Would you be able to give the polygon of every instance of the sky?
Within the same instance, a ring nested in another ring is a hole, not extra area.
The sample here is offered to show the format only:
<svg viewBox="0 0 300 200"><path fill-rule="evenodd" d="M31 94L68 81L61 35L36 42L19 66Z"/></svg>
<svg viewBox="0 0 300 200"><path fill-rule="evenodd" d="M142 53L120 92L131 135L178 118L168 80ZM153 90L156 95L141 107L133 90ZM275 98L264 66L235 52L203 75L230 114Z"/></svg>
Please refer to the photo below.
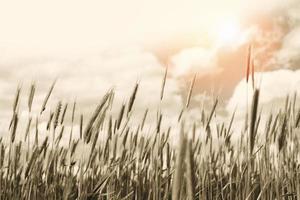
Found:
<svg viewBox="0 0 300 200"><path fill-rule="evenodd" d="M2 118L11 114L9 109L17 86L21 84L26 97L29 84L34 80L37 84L36 106L40 103L54 79L59 79L54 94L54 102L59 99L66 101L77 100L81 106L81 112L87 113L102 95L112 86L116 88L117 93L116 104L121 105L130 93L136 81L142 82L136 110L140 115L147 106L155 113L158 103L162 78L166 67L169 67L166 95L163 104L164 111L171 119L184 103L191 78L197 73L194 96L191 109L199 110L202 100L218 97L222 99L223 115L230 113L238 106L242 114L246 109L246 91L252 92L245 83L245 69L249 44L253 45L253 57L261 90L261 104L268 105L282 103L285 96L294 92L300 88L299 62L300 42L300 1L296 0L148 0L100 0L96 1L62 0L36 0L20 1L14 0L8 1L0 0L0 109Z"/></svg>

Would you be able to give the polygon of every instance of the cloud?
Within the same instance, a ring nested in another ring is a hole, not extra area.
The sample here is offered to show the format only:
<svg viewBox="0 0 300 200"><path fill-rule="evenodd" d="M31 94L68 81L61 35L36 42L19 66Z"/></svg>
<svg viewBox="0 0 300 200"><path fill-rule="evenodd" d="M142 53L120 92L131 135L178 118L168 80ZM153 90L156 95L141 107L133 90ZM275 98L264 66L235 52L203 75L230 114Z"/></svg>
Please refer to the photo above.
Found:
<svg viewBox="0 0 300 200"><path fill-rule="evenodd" d="M259 85L260 91L260 96L259 100L260 106L266 114L273 113L279 110L284 103L285 99L288 95L292 96L295 92L300 93L300 70L295 71L283 69L269 72L257 73L255 75L257 78L257 84L261 80L261 84ZM242 118L247 110L247 102L248 104L248 109L252 102L253 90L250 82L247 86L246 79L243 79L236 87L232 96L229 101L227 105L227 111L232 112L236 108ZM248 102L247 99L247 90L248 92Z"/></svg>
<svg viewBox="0 0 300 200"><path fill-rule="evenodd" d="M165 69L153 54L137 48L128 49L112 50L103 51L89 55L75 56L63 56L62 54L58 57L51 55L47 57L37 56L35 57L31 55L20 60L16 59L6 60L5 65L0 63L0 70L8 72L3 84L4 90L0 90L1 100L7 104L1 108L8 114L4 120L8 121L16 87L18 81L22 83L22 94L20 112L27 110L27 97L30 83L35 79L37 86L36 95L33 102L34 112L38 112L41 108L42 102L51 84L56 77L58 80L50 100L48 108L45 113L48 115L49 109L54 110L56 103L60 100L71 103L76 98L78 105L78 115L83 112L86 117L95 107L101 98L110 88L114 87L116 92L112 114L116 115L122 104L128 100L136 82L139 81L140 85L134 107L134 116L139 123L146 108L149 108L149 117L147 122L153 122L156 118L157 110L161 109L164 114L164 124L171 123L180 111L182 104L177 81L170 77L167 78L164 99L160 104L160 94L162 81ZM24 114L24 121L27 115Z"/></svg>
<svg viewBox="0 0 300 200"><path fill-rule="evenodd" d="M170 62L172 66L172 75L176 78L168 77L165 98L162 104L159 103L160 90L164 69L153 53L136 48L125 48L123 43L140 43L146 46L155 43L169 47L164 41L172 36L182 35L190 38L191 32L195 35L205 32L211 24L227 14L222 12L232 11L231 7L246 5L240 11L253 15L260 14L267 14L271 16L270 20L279 27L264 34L266 30L261 30L259 40L263 46L260 53L269 60L269 56L277 68L299 68L300 64L299 54L300 50L300 4L298 0L266 0L221 2L217 0L207 1L203 0L199 1L193 0L177 2L171 1L162 2L158 0L140 3L135 0L131 0L133 6L116 6L117 2L113 1L103 6L96 2L82 6L79 2L72 4L59 2L51 3L47 6L32 1L16 9L13 3L8 3L1 7L0 22L3 26L2 41L5 48L0 47L1 106L3 111L0 118L9 116L12 101L18 82L23 84L23 105L25 110L28 85L35 79L37 83L37 94L34 104L34 110L38 110L49 87L54 79L58 77L58 82L52 97L50 107L54 107L59 98L65 101L72 101L76 97L80 108L79 112L86 114L90 112L104 93L114 85L116 92L115 113L130 94L136 81L140 80L140 86L135 107L137 119L147 107L153 112L150 121L154 119L157 110L160 106L167 119L173 120L182 106L180 92L183 84L175 79L181 76L196 72L200 77L195 88L195 92L203 93L199 86L209 90L214 87L218 90L225 91L226 95L231 95L232 90L235 86L235 90L227 106L227 110L231 113L237 104L243 112L247 106L244 100L246 95L246 89L245 80L240 81L244 75L245 52L241 53L241 49L229 49L214 50L203 46L182 49L174 55L170 55ZM285 95L291 93L298 81L299 71L280 70L271 72L262 73L263 77L261 97L261 102L265 107L273 103L281 102ZM267 56L270 50L267 46L275 42L280 43L275 55ZM193 46L197 44L196 39L191 42L188 46ZM39 8L32 10L32 4ZM56 11L56 16L52 16L52 11ZM23 20L19 19L20 15L24 16ZM109 44L110 49L103 48ZM280 26L287 26L286 30ZM69 10L67 16L65 9ZM196 111L192 116L197 116ZM103 12L99 12L99 6ZM166 16L166 10L170 11ZM14 14L19 11L19 15ZM251 92L249 87L249 97Z"/></svg>
<svg viewBox="0 0 300 200"><path fill-rule="evenodd" d="M280 68L299 69L300 65L299 53L300 47L300 35L299 37L300 29L300 2L296 0L291 0L287 1L276 1L271 4L272 12L271 16L274 23L275 28L272 32L276 37L271 37L266 34L267 40L279 45L277 45L276 51L270 60L270 64L276 68ZM263 53L268 52L267 48Z"/></svg>
<svg viewBox="0 0 300 200"><path fill-rule="evenodd" d="M286 35L283 41L282 48L280 49L276 55L275 60L278 64L285 68L297 69L300 68L300 61L299 57L300 53L300 35L299 37L300 31L300 23L298 27L289 32L290 33Z"/></svg>
<svg viewBox="0 0 300 200"><path fill-rule="evenodd" d="M260 91L258 111L260 114L261 119L260 120L259 132L264 133L264 129L266 124L269 119L270 115L277 115L280 111L284 111L286 99L288 95L290 100L294 100L295 94L299 94L300 91L300 70L295 71L286 69L280 69L282 70L269 71L271 72L256 73L255 75L258 83L261 78ZM231 114L236 111L235 119L233 128L235 133L239 133L244 129L247 110L249 114L251 112L251 108L253 93L251 82L247 85L244 78L236 87L232 96L229 100L226 106L227 114L227 122ZM295 108L299 107L298 102L300 101L296 101ZM239 138L240 134L235 134L235 138ZM246 95L248 90L248 96Z"/></svg>
<svg viewBox="0 0 300 200"><path fill-rule="evenodd" d="M181 50L180 52L171 57L170 61L172 67L172 71L175 76L181 76L190 73L194 73L198 72L205 73L210 72L215 66L216 68L216 53L212 50L204 48L199 47L195 47L193 48L189 48Z"/></svg>

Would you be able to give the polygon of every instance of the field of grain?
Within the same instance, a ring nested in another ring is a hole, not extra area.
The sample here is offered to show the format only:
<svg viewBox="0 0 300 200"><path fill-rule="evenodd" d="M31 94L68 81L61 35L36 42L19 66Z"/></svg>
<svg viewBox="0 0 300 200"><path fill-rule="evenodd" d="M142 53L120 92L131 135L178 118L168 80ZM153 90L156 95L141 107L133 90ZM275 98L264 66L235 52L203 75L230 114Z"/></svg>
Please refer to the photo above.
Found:
<svg viewBox="0 0 300 200"><path fill-rule="evenodd" d="M18 89L13 104L13 115L8 131L9 141L0 140L0 199L106 199L153 199L158 200L175 199L273 199L300 199L300 136L299 132L300 120L300 111L297 107L297 98L287 98L285 105L277 115L270 115L266 124L260 124L261 116L258 110L260 89L255 89L251 109L247 115L244 127L237 144L233 144L231 137L235 130L235 118L234 113L229 121L215 125L210 122L215 117L218 101L216 100L210 112L201 112L201 122L186 122L185 114L188 110L193 91L193 81L186 99L186 105L178 115L178 127L170 127L166 130L160 128L165 116L161 113L157 112L157 120L152 122L154 127L146 137L145 122L148 111L146 107L144 116L136 126L132 127L128 123L131 119L139 86L137 82L131 95L121 108L117 117L113 117L109 113L114 97L114 90L109 90L89 116L80 115L76 110L76 103L68 105L58 101L56 108L49 114L44 111L51 100L51 94L56 84L52 85L41 107L39 115L33 118L30 114L35 94L35 84L31 86L27 99L21 99L20 93L22 89ZM19 127L19 114L18 107L20 101L26 101L29 113L25 130ZM79 139L73 137L73 130L66 132L64 128L66 124L66 114L70 119L71 128L75 124L79 125ZM42 115L47 118L47 132L41 132L38 128ZM163 101L166 81L166 76L162 80L161 95ZM170 137L175 135L178 139L178 143L173 146ZM69 138L66 145L60 145L63 137ZM16 140L16 136L23 134L22 140ZM40 139L41 134L46 135L45 139ZM74 121L76 115L80 120Z"/></svg>

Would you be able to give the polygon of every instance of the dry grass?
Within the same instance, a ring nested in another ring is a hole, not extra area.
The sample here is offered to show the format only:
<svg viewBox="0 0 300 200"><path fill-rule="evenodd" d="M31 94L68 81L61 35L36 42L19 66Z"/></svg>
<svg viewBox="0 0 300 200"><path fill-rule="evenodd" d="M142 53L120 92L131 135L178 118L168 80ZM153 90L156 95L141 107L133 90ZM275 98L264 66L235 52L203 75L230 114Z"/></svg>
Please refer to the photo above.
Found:
<svg viewBox="0 0 300 200"><path fill-rule="evenodd" d="M29 115L26 130L18 129L19 117L18 109L21 88L18 88L15 100L13 104L13 115L10 127L10 138L9 143L0 140L0 199L134 199L155 199L159 200L176 199L300 199L300 167L299 163L300 151L299 129L300 111L295 108L296 97L292 103L287 99L286 109L275 116L270 116L263 132L258 130L260 115L257 111L259 103L259 90L255 90L252 107L250 123L246 125L237 146L231 143L231 139L234 129L234 113L229 122L221 124L211 124L219 101L216 100L210 113L202 112L203 123L192 123L192 128L185 125L183 111L188 112L195 77L191 84L186 104L181 113L178 121L181 125L180 137L178 148L171 145L170 135L175 134L174 127L170 127L166 130L162 129L163 114L158 111L155 127L149 138L145 136L144 126L148 113L148 108L137 127L131 127L129 123L140 84L136 84L128 102L121 105L118 117L113 117L109 112L112 107L114 91L110 90L101 100L93 113L89 116L84 116L76 113L76 102L71 106L58 102L55 111L50 113L46 133L38 129L39 119L46 116L44 112L54 87L54 83L46 96L39 116L35 120ZM34 83L30 89L27 109L31 112L35 91ZM73 138L73 124L80 124L79 139ZM162 101L166 82L167 70L163 79L160 97ZM71 132L66 132L67 120L67 115L71 115ZM59 144L66 133L69 139L67 147ZM24 141L16 141L16 134L25 134ZM47 135L43 141L39 141L39 134ZM34 142L29 142L31 134L34 134ZM217 126L217 132L212 134L213 126ZM202 134L206 134L206 139L202 140ZM210 136L217 134L217 139ZM259 142L257 138L265 138ZM219 145L212 149L213 144ZM76 115L80 116L76 122Z"/></svg>

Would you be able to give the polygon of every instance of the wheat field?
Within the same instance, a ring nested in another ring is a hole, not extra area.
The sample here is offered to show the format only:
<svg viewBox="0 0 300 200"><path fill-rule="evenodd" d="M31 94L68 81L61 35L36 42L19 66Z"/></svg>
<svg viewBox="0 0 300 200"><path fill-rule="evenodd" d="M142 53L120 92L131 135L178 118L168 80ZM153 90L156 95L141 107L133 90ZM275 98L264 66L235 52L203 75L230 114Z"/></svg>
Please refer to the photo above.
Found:
<svg viewBox="0 0 300 200"><path fill-rule="evenodd" d="M103 97L98 105L90 115L84 116L76 112L76 103L69 106L58 101L56 108L49 114L45 112L51 98L55 83L50 88L45 98L38 115L35 119L29 114L27 120L26 129L20 128L19 123L20 114L17 108L21 101L26 101L29 113L31 113L36 87L33 83L26 99L20 97L21 89L18 88L13 104L11 124L8 128L9 141L0 140L0 199L30 199L34 200L43 199L146 199L161 200L172 199L176 200L185 199L273 199L300 199L300 193L300 137L299 133L300 119L300 111L296 105L296 98L287 98L285 105L277 115L270 115L265 125L260 123L261 116L258 110L260 89L255 89L253 97L251 110L247 114L245 125L237 143L233 144L231 138L235 130L235 117L233 113L230 121L212 125L212 120L216 114L217 99L210 112L203 112L200 122L195 123L191 122L187 123L184 115L188 110L193 91L193 80L186 101L186 105L178 115L178 128L170 127L165 130L160 127L164 117L162 113L157 112L157 120L152 122L154 127L150 135L146 136L144 127L148 112L147 107L143 117L134 128L127 123L131 120L137 94L139 90L139 83L135 85L131 95L121 108L117 117L109 115L114 98L114 90L109 90ZM39 119L43 116L47 118L47 127L45 133L39 130ZM75 124L79 124L79 138L73 138L73 128ZM161 95L163 101L166 81L166 74L162 80ZM172 144L170 135L174 136L179 139L176 145ZM61 145L62 138L68 137L67 145ZM71 131L65 131L66 123L71 123ZM16 140L16 136L24 134L21 140ZM72 121L66 122L66 114ZM46 135L42 141L39 136ZM80 120L74 121L77 115Z"/></svg>

